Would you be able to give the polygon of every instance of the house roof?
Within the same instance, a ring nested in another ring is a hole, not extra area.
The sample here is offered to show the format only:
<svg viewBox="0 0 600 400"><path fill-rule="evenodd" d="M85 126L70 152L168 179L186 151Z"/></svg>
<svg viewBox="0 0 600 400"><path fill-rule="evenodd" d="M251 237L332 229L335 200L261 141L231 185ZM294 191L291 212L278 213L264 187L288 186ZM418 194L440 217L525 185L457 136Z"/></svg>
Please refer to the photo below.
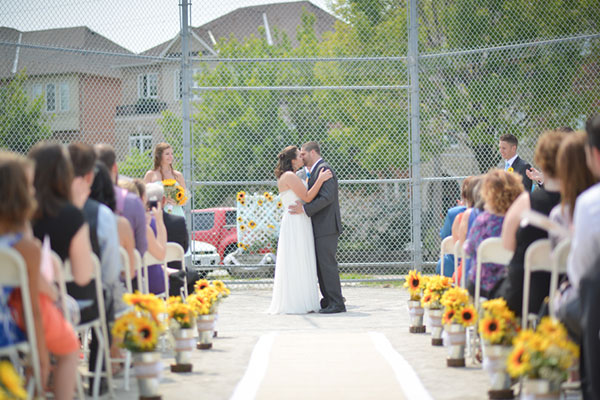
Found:
<svg viewBox="0 0 600 400"><path fill-rule="evenodd" d="M190 42L190 52L201 52L206 55L216 55L213 44L222 38L229 38L232 34L239 42L251 35L259 36L259 27L267 25L270 36L275 40L274 33L275 28L288 36L292 46L296 46L298 42L297 37L297 29L301 22L303 8L316 15L315 26L315 32L320 40L326 31L333 31L336 18L327 12L308 1L296 1L292 2L268 4L239 8L205 24L191 29L193 38ZM168 56L170 52L176 54L181 52L180 38L177 36L171 40L158 45L141 53L147 56ZM140 61L140 64L148 62Z"/></svg>
<svg viewBox="0 0 600 400"><path fill-rule="evenodd" d="M12 77L14 70L20 71L25 68L28 76L71 73L81 73L112 77L119 77L119 72L114 66L124 65L132 60L127 57L95 54L88 54L71 51L50 50L9 45L0 45L0 78ZM86 27L80 27L64 28L22 32L12 28L0 27L0 41L17 44L41 46L73 50L90 50L110 53L127 54L133 55L133 53Z"/></svg>

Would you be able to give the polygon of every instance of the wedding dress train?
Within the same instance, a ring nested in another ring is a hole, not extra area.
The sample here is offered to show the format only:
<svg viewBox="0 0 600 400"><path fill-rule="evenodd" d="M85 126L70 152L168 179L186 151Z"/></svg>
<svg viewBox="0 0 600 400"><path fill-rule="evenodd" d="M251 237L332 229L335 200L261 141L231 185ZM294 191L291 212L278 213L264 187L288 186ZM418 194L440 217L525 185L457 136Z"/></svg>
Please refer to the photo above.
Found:
<svg viewBox="0 0 600 400"><path fill-rule="evenodd" d="M319 310L319 296L313 233L311 220L305 213L293 215L287 211L289 206L300 199L291 189L281 192L280 197L285 210L281 223L278 244L273 293L271 304L267 312L271 314L302 314Z"/></svg>

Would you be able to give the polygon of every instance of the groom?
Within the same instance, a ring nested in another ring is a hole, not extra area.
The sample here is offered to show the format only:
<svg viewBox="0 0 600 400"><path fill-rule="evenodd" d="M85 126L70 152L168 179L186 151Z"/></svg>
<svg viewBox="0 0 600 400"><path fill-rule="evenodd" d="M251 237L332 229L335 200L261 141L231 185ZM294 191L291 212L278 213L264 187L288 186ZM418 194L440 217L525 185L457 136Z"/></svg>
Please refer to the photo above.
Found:
<svg viewBox="0 0 600 400"><path fill-rule="evenodd" d="M301 149L300 155L304 162L307 172L309 190L314 184L320 171L330 169L333 174L333 178L324 182L317 196L310 202L303 206L299 201L289 207L291 214L299 214L304 212L311 217L315 242L315 248L317 263L317 273L320 289L323 296L319 312L327 314L345 312L346 310L342 295L338 267L336 258L338 238L342 231L340 211L338 197L338 185L336 175L328 164L322 159L318 143L312 141L304 144Z"/></svg>

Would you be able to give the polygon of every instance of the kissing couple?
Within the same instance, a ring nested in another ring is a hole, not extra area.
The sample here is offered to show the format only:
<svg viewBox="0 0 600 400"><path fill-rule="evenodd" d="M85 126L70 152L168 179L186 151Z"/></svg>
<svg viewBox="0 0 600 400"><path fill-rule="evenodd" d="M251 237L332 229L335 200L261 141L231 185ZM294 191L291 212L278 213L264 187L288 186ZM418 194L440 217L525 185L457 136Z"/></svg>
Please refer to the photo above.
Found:
<svg viewBox="0 0 600 400"><path fill-rule="evenodd" d="M303 144L300 151L296 146L288 146L279 153L275 174L281 199L285 209L280 226L272 301L267 313L274 314L303 314L317 311L325 314L346 312L342 293L336 256L339 235L342 231L338 194L338 183L335 174L329 165L322 159L319 143L312 141ZM323 297L319 302L317 283Z"/></svg>

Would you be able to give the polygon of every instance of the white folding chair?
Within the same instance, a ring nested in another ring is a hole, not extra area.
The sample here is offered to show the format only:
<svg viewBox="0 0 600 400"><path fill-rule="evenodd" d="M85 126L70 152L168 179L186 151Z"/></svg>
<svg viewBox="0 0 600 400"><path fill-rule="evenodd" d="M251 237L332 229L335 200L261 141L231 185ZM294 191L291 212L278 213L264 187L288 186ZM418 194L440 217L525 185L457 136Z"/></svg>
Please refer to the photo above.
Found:
<svg viewBox="0 0 600 400"><path fill-rule="evenodd" d="M455 267L457 258L455 254L455 242L451 235L442 240L440 248L442 249L440 250L441 264L440 273L443 277L445 266L445 255L450 254L454 255L455 261Z"/></svg>
<svg viewBox="0 0 600 400"><path fill-rule="evenodd" d="M145 253L143 259L144 270L146 285L148 285L147 274L147 268L149 265L160 264L162 268L165 282L165 292L156 295L159 297L164 297L166 300L169 296L169 276L167 267L167 263L174 261L181 261L183 266L185 252L179 243L167 242L165 258L163 260L159 260L153 256L148 252ZM146 286L146 294L148 291L148 286Z"/></svg>
<svg viewBox="0 0 600 400"><path fill-rule="evenodd" d="M0 356L15 356L20 352L26 353L30 355L30 364L33 370L34 376L34 385L40 395L44 395L41 379L41 373L39 355L37 351L37 340L35 331L34 320L28 282L27 270L22 256L15 250L11 248L4 248L0 250L0 265L2 265L2 272L0 275L0 291L4 287L20 288L21 293L27 340L8 346L0 347Z"/></svg>
<svg viewBox="0 0 600 400"><path fill-rule="evenodd" d="M183 247L177 243L173 242L167 242L167 251L164 262L165 281L168 283L166 287L167 299L169 296L168 284L169 280L169 270L166 264L173 261L180 261L182 270L185 272L185 253ZM188 294L187 289L187 274L184 274L184 287L185 298Z"/></svg>
<svg viewBox="0 0 600 400"><path fill-rule="evenodd" d="M143 265L142 258L138 250L134 248L134 256L135 264L134 269L136 273L137 290L141 293L147 293L147 286L143 274Z"/></svg>
<svg viewBox="0 0 600 400"><path fill-rule="evenodd" d="M521 319L522 329L526 329L530 318L528 313L530 289L531 275L532 272L541 271L545 271L551 274L553 269L551 257L552 251L550 239L539 239L529 245L525 252L524 267L523 295L522 302L522 312Z"/></svg>
<svg viewBox="0 0 600 400"><path fill-rule="evenodd" d="M567 269L567 263L569 252L570 254L571 239L567 238L558 243L558 244L553 251L551 256L552 262L552 271L549 295L550 302L549 303L549 310L551 315L555 314L553 299L554 299L558 285L558 278L560 274L565 274Z"/></svg>
<svg viewBox="0 0 600 400"><path fill-rule="evenodd" d="M122 264L125 277L125 286L128 293L132 293L132 281L130 261L129 256L127 252L124 248L120 246L119 249L121 264Z"/></svg>
<svg viewBox="0 0 600 400"><path fill-rule="evenodd" d="M484 239L477 248L477 259L475 283L475 297L474 297L476 309L479 309L481 286L481 271L483 263L493 263L497 264L508 265L512 257L514 252L508 250L503 247L501 238L497 237Z"/></svg>
<svg viewBox="0 0 600 400"><path fill-rule="evenodd" d="M98 313L100 315L96 319L74 326L75 331L81 334L85 341L89 329L93 329L98 339L98 350L93 377L93 399L99 398L100 383L102 375L106 375L110 396L114 398L112 372L109 362L110 358L108 332L101 277L100 263L96 255L92 254L91 256L93 264L92 277L95 281ZM70 282L74 282L70 261L66 260L63 264L62 270L59 270L57 275L62 302L63 310L67 310L66 300L65 302L67 291L66 284ZM82 376L80 374L77 380L77 387L79 398L84 399L83 385L81 380ZM107 360L106 365L106 372L102 373L102 364L103 360ZM70 314L66 311L65 318L73 325Z"/></svg>

